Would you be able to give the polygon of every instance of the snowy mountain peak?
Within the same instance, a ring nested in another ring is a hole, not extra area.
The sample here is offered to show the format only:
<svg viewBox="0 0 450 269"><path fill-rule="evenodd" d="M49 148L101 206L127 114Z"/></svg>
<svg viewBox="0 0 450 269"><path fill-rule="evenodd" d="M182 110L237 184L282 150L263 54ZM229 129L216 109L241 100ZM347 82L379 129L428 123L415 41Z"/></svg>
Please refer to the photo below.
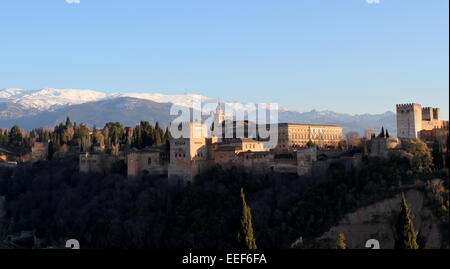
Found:
<svg viewBox="0 0 450 269"><path fill-rule="evenodd" d="M64 89L43 88L45 89L35 90L11 89L5 89L0 91L0 99L4 99L1 101L9 101L23 106L27 108L39 110L39 111L46 110L51 110L62 106L78 104L99 100L106 97L107 94L91 90Z"/></svg>
<svg viewBox="0 0 450 269"><path fill-rule="evenodd" d="M7 101L22 105L23 107L39 111L52 110L65 106L79 104L123 97L129 97L153 101L159 103L170 103L182 106L191 106L194 100L200 100L203 102L213 102L214 99L204 96L196 94L179 94L169 95L158 93L107 93L86 89L63 89L47 88L36 90L30 90L11 88L0 90L0 101Z"/></svg>

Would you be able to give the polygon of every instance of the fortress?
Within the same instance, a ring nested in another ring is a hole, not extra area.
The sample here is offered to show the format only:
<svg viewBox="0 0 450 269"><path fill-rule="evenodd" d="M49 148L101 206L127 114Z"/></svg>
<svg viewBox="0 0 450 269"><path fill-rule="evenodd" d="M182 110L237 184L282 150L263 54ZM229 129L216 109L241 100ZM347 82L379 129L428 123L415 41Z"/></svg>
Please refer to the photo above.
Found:
<svg viewBox="0 0 450 269"><path fill-rule="evenodd" d="M396 104L397 120L397 136L401 139L418 139L429 140L440 137L445 130L448 132L448 122L441 119L440 108L423 107L419 104Z"/></svg>
<svg viewBox="0 0 450 269"><path fill-rule="evenodd" d="M238 167L253 173L294 173L300 175L310 174L319 155L326 156L336 148L342 139L342 127L334 125L282 123L276 125L278 131L277 146L268 149L265 142L252 138L225 138L220 128L208 129L208 125L204 122L184 122L179 124L178 128L182 130L183 136L170 140L170 150L166 147L158 148L146 148L141 150L133 149L125 152L121 152L115 156L101 152L80 154L80 171L87 173L105 173L114 169L114 162L126 166L128 178L136 178L146 175L167 176L171 185L184 185L192 181L195 176L215 166L220 166L225 168ZM218 105L215 112L213 126L223 126L225 122L225 115ZM313 150L305 150L308 143L315 145Z"/></svg>

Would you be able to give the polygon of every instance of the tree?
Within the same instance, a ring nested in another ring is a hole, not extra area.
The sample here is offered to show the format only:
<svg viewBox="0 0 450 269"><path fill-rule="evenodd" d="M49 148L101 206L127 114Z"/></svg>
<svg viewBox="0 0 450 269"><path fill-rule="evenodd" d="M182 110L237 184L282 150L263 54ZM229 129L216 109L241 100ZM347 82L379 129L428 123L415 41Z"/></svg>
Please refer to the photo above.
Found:
<svg viewBox="0 0 450 269"><path fill-rule="evenodd" d="M445 161L444 151L442 146L436 139L433 144L432 156L434 168L439 169L445 168L443 167L445 166L444 159Z"/></svg>
<svg viewBox="0 0 450 269"><path fill-rule="evenodd" d="M345 240L346 242L345 234L343 233L339 233L338 236L337 245L337 249L346 249L346 244Z"/></svg>
<svg viewBox="0 0 450 269"><path fill-rule="evenodd" d="M9 133L9 143L13 145L17 146L21 145L23 139L22 132L19 126L18 125L14 125L11 129Z"/></svg>
<svg viewBox="0 0 450 269"><path fill-rule="evenodd" d="M401 209L398 218L396 226L396 234L395 249L417 249L420 247L417 243L417 233L414 228L413 219L410 210L404 195L402 192L401 203Z"/></svg>
<svg viewBox="0 0 450 269"><path fill-rule="evenodd" d="M385 134L384 127L382 127L381 131L378 137L383 138L385 138Z"/></svg>
<svg viewBox="0 0 450 269"><path fill-rule="evenodd" d="M52 160L53 159L54 151L54 145L52 141L50 141L48 147L48 154L47 158L48 160Z"/></svg>
<svg viewBox="0 0 450 269"><path fill-rule="evenodd" d="M403 149L401 153L405 158L409 160L413 172L423 173L429 172L431 168L433 161L430 149L428 147L424 142L418 139L414 139L412 140L406 140L402 141L402 145Z"/></svg>
<svg viewBox="0 0 450 269"><path fill-rule="evenodd" d="M242 202L242 214L240 223L240 227L237 238L238 240L238 245L240 249L257 249L256 244L253 232L252 221L251 210L249 206L247 204L245 199L245 195L243 190L241 187L241 194L240 194Z"/></svg>
<svg viewBox="0 0 450 269"><path fill-rule="evenodd" d="M358 132L351 131L346 134L346 138L347 144L350 148L359 147L361 144L361 140Z"/></svg>
<svg viewBox="0 0 450 269"><path fill-rule="evenodd" d="M385 134L386 138L387 138L391 137L390 136L387 128L386 131L386 136Z"/></svg>
<svg viewBox="0 0 450 269"><path fill-rule="evenodd" d="M311 148L311 147L315 147L316 146L314 142L311 140L309 140L306 145L306 147Z"/></svg>
<svg viewBox="0 0 450 269"><path fill-rule="evenodd" d="M73 127L70 119L68 115L66 118L65 128Z"/></svg>
<svg viewBox="0 0 450 269"><path fill-rule="evenodd" d="M363 157L366 161L368 157L369 156L369 152L368 148L367 141L364 141L363 150Z"/></svg>

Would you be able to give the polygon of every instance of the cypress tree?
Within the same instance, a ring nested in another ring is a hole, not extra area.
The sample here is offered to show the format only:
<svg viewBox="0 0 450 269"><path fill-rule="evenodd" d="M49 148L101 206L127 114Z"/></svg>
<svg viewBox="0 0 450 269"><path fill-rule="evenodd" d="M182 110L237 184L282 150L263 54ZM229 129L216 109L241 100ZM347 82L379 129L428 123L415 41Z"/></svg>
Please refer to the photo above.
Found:
<svg viewBox="0 0 450 269"><path fill-rule="evenodd" d="M346 249L346 244L345 240L346 242L345 234L343 233L339 233L338 236L337 245L337 249Z"/></svg>
<svg viewBox="0 0 450 269"><path fill-rule="evenodd" d="M240 226L239 231L237 236L238 242L238 247L241 249L246 249L244 250L253 249L257 249L256 244L253 232L252 221L251 210L249 206L247 204L245 199L245 195L243 190L241 187L241 191L242 209L242 214L240 222Z"/></svg>
<svg viewBox="0 0 450 269"><path fill-rule="evenodd" d="M366 159L368 158L369 154L368 146L367 145L367 141L364 142L363 151L363 158Z"/></svg>
<svg viewBox="0 0 450 269"><path fill-rule="evenodd" d="M395 249L417 249L420 247L417 243L417 233L414 228L413 219L411 215L410 209L405 198L404 194L402 192L401 209L398 218L396 226L396 234Z"/></svg>
<svg viewBox="0 0 450 269"><path fill-rule="evenodd" d="M386 138L389 138L390 136L387 128L386 130Z"/></svg>
<svg viewBox="0 0 450 269"><path fill-rule="evenodd" d="M379 135L380 138L384 138L385 137L385 133L384 128L383 126Z"/></svg>

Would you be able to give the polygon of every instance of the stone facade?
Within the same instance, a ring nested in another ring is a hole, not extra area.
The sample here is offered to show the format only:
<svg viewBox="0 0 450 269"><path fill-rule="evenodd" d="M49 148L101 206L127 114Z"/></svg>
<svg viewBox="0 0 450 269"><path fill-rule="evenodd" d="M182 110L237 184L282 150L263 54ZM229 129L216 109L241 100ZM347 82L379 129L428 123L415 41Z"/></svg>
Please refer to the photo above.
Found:
<svg viewBox="0 0 450 269"><path fill-rule="evenodd" d="M154 175L158 176L167 175L168 171L169 159L169 153L162 149L147 148L142 150L133 150L128 153L126 157L127 163L127 173L128 177L137 177L145 175Z"/></svg>
<svg viewBox="0 0 450 269"><path fill-rule="evenodd" d="M369 142L370 151L369 155L373 157L375 156L380 157L387 157L389 153L390 150L400 148L401 146L401 141L400 139L395 137L391 137L387 138L378 137L373 139Z"/></svg>
<svg viewBox="0 0 450 269"><path fill-rule="evenodd" d="M320 147L337 147L342 138L342 127L334 125L318 124L283 123L278 125L278 143L275 149L278 153L292 151L302 147L305 147L310 140L312 142Z"/></svg>
<svg viewBox="0 0 450 269"><path fill-rule="evenodd" d="M313 164L318 161L317 160L317 156L318 156L316 147L312 147L310 148L302 149L297 151L297 174L300 175L310 175L312 168Z"/></svg>
<svg viewBox="0 0 450 269"><path fill-rule="evenodd" d="M436 129L448 129L448 121L444 121L441 119L440 108L423 107L419 104L396 104L397 122L397 136L401 139L416 139L420 138L420 131L430 131Z"/></svg>
<svg viewBox="0 0 450 269"><path fill-rule="evenodd" d="M180 138L171 139L170 144L170 160L168 172L169 181L173 185L183 185L186 183L191 181L193 177L206 169L209 165L210 148L211 140L207 138L207 128L205 123L197 122L191 122L187 123L183 123L184 127L183 133L189 134Z"/></svg>
<svg viewBox="0 0 450 269"><path fill-rule="evenodd" d="M423 130L419 132L419 138L424 141L431 144L435 141L437 141L442 145L443 145L447 144L447 140L449 134L448 123L447 126L443 128L430 130Z"/></svg>
<svg viewBox="0 0 450 269"><path fill-rule="evenodd" d="M107 174L111 172L117 166L120 161L124 161L125 158L124 155L116 156L108 154L102 153L82 153L79 157L79 164L80 172L84 173L88 173Z"/></svg>

